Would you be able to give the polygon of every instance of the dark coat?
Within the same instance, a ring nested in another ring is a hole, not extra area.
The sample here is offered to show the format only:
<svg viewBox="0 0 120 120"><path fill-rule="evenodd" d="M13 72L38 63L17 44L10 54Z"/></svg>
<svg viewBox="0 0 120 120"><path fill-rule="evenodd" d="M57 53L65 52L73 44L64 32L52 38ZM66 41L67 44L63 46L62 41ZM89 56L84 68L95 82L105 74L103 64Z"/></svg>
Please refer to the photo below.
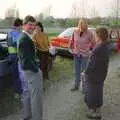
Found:
<svg viewBox="0 0 120 120"><path fill-rule="evenodd" d="M85 101L89 108L91 108L91 109L100 107L103 103L103 89L104 81L106 78L108 69L109 57L109 52L108 45L107 43L103 43L98 45L97 45L93 51L93 53L91 57L90 56L90 60L86 71L85 70L86 76L86 86Z"/></svg>
<svg viewBox="0 0 120 120"><path fill-rule="evenodd" d="M31 38L27 34L23 32L19 38L19 42L18 47L19 56L21 64L23 70L29 70L36 73L37 71L38 73L39 68L36 61L35 56L35 51L34 44Z"/></svg>

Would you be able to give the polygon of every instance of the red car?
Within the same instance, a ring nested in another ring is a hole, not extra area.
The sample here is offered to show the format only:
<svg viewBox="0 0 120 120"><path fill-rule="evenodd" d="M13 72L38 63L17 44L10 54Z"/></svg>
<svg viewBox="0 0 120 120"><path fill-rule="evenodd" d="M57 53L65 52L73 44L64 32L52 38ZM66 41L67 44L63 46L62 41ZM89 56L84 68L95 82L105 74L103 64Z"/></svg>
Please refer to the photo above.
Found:
<svg viewBox="0 0 120 120"><path fill-rule="evenodd" d="M64 31L56 37L52 38L51 41L50 46L51 44L51 50L55 51L53 52L60 55L67 55L71 56L72 55L68 47L69 47L69 42L72 36L74 30L78 28L74 27L70 27L72 28L69 28ZM95 31L95 28L87 28L93 31Z"/></svg>

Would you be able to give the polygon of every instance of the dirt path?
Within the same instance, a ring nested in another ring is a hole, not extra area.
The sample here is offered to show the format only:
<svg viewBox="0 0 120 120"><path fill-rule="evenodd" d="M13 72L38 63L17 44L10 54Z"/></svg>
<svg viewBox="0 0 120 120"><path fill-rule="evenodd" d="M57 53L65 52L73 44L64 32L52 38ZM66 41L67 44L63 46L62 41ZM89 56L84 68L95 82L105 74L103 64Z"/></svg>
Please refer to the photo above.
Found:
<svg viewBox="0 0 120 120"><path fill-rule="evenodd" d="M64 83L61 79L61 81L55 83L45 92L44 103L44 120L87 120L85 116L85 105L83 101L83 96L81 92L82 91L78 91L73 93L70 92L70 88L71 88L73 84L73 80L64 80ZM101 120L120 120L120 113L119 115L120 107L120 101L119 103L120 97L120 75L120 56L118 57L113 57L110 62L110 67L108 77L105 83L104 100L103 113L102 111L103 117L103 119ZM14 115L9 116L6 118L0 120L19 120L21 117L21 113L19 113Z"/></svg>

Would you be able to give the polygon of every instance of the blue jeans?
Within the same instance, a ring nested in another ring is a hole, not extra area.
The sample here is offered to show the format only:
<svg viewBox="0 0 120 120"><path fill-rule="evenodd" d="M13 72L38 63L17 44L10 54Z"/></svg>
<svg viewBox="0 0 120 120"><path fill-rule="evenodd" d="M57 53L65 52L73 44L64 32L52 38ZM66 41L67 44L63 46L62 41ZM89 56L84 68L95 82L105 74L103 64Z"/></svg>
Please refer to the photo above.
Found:
<svg viewBox="0 0 120 120"><path fill-rule="evenodd" d="M74 61L75 75L75 83L74 87L76 88L80 88L79 87L81 80L82 76L81 78L81 72L85 71L86 67L87 69L88 61L88 57L85 57L74 55Z"/></svg>

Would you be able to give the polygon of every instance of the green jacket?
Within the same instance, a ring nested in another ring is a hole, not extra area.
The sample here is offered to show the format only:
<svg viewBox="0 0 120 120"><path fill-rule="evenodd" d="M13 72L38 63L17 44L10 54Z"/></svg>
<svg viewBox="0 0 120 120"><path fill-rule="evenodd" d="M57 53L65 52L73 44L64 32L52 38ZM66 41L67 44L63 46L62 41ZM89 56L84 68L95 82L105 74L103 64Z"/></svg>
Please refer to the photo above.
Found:
<svg viewBox="0 0 120 120"><path fill-rule="evenodd" d="M20 37L19 39L18 48L19 57L22 69L25 70L29 70L34 72L38 72L39 68L36 61L35 56L35 51L34 44L31 38L27 34L23 32Z"/></svg>

